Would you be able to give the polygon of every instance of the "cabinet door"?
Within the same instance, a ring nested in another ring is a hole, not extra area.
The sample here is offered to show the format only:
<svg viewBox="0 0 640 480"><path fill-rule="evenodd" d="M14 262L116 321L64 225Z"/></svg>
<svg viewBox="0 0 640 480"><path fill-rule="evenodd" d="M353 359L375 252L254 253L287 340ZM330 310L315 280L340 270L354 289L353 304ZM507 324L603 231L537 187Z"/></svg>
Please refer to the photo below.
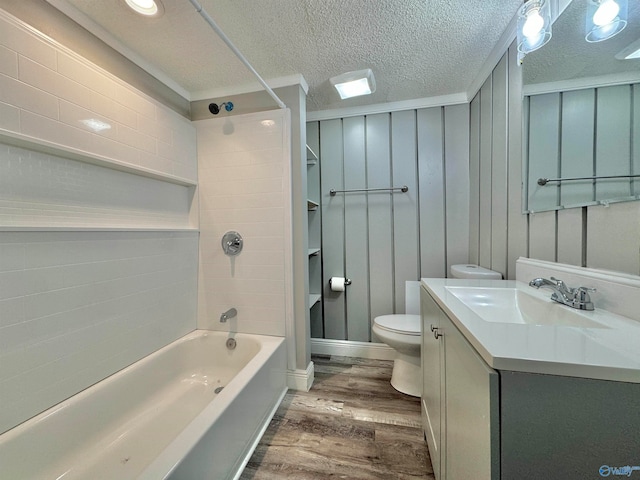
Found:
<svg viewBox="0 0 640 480"><path fill-rule="evenodd" d="M448 318L443 317L440 328L446 340L445 365L446 388L444 399L446 414L446 455L443 459L447 480L499 480L499 445L498 374L487 365Z"/></svg>
<svg viewBox="0 0 640 480"><path fill-rule="evenodd" d="M421 287L422 347L421 355L422 361L423 382L422 401L422 418L423 428L428 445L434 473L436 480L444 480L445 476L442 470L444 455L443 434L445 417L441 400L444 389L444 377L441 373L444 365L443 337L436 339L431 327L440 329L443 313L425 289Z"/></svg>

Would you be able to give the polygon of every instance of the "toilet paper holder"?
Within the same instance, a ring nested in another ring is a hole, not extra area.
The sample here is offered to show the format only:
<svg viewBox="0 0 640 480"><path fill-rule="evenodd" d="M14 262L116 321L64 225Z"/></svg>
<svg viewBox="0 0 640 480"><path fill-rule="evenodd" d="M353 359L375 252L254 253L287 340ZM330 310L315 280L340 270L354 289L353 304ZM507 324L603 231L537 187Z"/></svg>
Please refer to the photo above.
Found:
<svg viewBox="0 0 640 480"><path fill-rule="evenodd" d="M346 278L345 277L344 285L351 285L352 281L350 279ZM329 279L329 285L331 288L332 280L332 279Z"/></svg>

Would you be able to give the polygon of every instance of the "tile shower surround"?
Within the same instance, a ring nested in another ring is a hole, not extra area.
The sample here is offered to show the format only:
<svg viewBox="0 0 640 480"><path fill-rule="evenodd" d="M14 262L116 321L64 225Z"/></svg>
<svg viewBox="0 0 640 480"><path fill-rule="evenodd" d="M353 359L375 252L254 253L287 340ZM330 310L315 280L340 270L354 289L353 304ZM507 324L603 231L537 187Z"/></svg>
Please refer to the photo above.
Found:
<svg viewBox="0 0 640 480"><path fill-rule="evenodd" d="M198 236L193 204L197 172L195 127L186 119L0 9L0 406L0 432L5 431L167 344L196 328ZM81 121L99 121L110 127L96 132Z"/></svg>

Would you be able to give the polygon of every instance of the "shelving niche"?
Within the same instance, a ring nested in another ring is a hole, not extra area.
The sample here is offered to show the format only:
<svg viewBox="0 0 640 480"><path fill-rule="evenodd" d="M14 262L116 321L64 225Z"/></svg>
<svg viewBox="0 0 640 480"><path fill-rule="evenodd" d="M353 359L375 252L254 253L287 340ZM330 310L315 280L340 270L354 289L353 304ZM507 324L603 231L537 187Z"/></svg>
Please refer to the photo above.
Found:
<svg viewBox="0 0 640 480"><path fill-rule="evenodd" d="M319 140L317 132L308 127L307 136L309 143L306 148L307 154L307 183L308 237L308 261L309 283L309 300L311 331L311 336L315 337L322 333L317 331L318 327L322 325L322 277L321 273L322 263L321 240L320 173L320 159L318 155Z"/></svg>

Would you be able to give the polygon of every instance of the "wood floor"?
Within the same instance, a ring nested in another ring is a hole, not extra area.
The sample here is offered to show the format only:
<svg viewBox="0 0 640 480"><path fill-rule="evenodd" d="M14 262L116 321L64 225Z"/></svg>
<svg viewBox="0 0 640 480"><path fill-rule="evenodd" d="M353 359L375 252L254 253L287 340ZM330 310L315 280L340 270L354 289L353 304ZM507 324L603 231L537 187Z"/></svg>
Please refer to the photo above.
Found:
<svg viewBox="0 0 640 480"><path fill-rule="evenodd" d="M294 479L299 480L332 479L364 480L375 479L394 480L434 478L427 448L423 438L420 420L420 399L399 393L389 384L393 362L345 357L314 356L315 380L310 392L288 392L243 473L240 480Z"/></svg>

